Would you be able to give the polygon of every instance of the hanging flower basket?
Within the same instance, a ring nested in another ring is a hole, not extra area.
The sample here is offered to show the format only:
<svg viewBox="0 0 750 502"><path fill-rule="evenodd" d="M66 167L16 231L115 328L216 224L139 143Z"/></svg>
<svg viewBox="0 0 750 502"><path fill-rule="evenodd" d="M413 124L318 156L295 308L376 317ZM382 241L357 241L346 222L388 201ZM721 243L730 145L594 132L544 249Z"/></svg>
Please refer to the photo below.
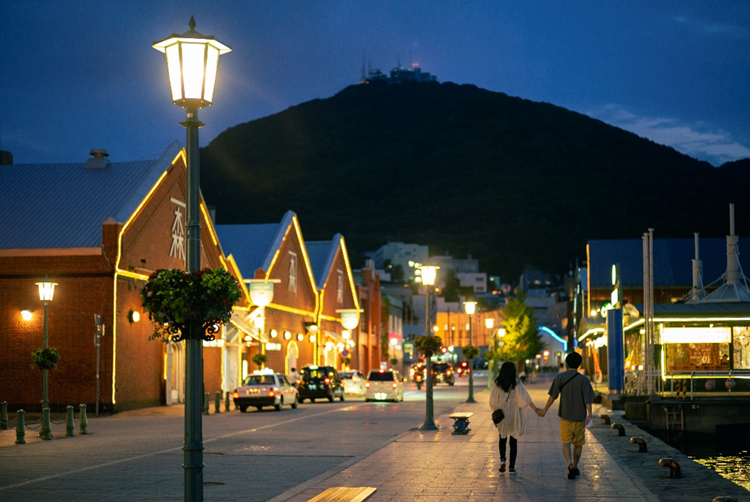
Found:
<svg viewBox="0 0 750 502"><path fill-rule="evenodd" d="M32 353L32 363L42 370L47 370L55 368L60 358L59 352L54 348L37 348Z"/></svg>
<svg viewBox="0 0 750 502"><path fill-rule="evenodd" d="M222 268L206 269L188 272L179 269L157 270L149 278L141 293L142 305L155 327L155 331L151 338L158 338L165 342L169 340L178 341L184 339L191 324L200 326L201 331L199 338L213 340L219 325L229 322L233 307L241 297L240 285L234 276Z"/></svg>
<svg viewBox="0 0 750 502"><path fill-rule="evenodd" d="M415 340L415 346L419 353L429 357L436 353L440 351L442 347L442 341L440 337L436 336L423 336L418 336Z"/></svg>
<svg viewBox="0 0 750 502"><path fill-rule="evenodd" d="M462 353L467 360L471 360L475 358L479 353L479 348L475 346L468 345L463 347L462 348Z"/></svg>

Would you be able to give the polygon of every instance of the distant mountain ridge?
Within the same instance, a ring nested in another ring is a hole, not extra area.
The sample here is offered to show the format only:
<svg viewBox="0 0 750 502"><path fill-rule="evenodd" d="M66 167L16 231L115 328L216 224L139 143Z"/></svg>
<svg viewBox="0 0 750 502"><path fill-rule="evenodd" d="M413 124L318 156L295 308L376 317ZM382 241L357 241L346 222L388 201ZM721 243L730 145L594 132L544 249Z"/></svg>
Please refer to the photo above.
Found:
<svg viewBox="0 0 750 502"><path fill-rule="evenodd" d="M656 237L691 237L696 231L709 236L724 236L728 228L728 202L737 202L738 230L750 227L750 210L740 204L750 169L741 164L721 169L581 114L554 105L535 102L472 86L447 83L405 83L396 85L351 85L330 98L312 100L270 116L228 128L201 151L201 187L208 203L216 206L218 223L262 223L278 221L289 208L298 214L306 240L328 240L336 231L344 234L355 267L361 266L364 252L374 250L389 240L429 244L431 253L478 257L482 269L513 283L526 265L553 273L565 273L576 259L583 263L587 238L638 238L649 228L654 228Z"/></svg>

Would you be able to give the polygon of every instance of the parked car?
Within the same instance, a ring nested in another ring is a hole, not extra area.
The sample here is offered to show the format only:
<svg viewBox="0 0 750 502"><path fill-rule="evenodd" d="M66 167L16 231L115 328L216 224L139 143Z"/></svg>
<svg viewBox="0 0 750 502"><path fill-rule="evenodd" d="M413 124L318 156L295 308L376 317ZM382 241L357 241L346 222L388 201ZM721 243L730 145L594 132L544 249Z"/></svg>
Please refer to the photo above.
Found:
<svg viewBox="0 0 750 502"><path fill-rule="evenodd" d="M353 370L355 371L339 372L339 375L343 383L345 392L347 394L353 394L359 396L365 395L366 386L365 388L366 378L360 371Z"/></svg>
<svg viewBox="0 0 750 502"><path fill-rule="evenodd" d="M233 395L234 405L244 414L249 406L255 406L259 411L265 406L273 406L279 412L284 405L290 405L292 409L297 408L298 400L297 389L287 379L284 374L276 374L272 372L256 371L245 379L240 387L234 390Z"/></svg>
<svg viewBox="0 0 750 502"><path fill-rule="evenodd" d="M366 384L365 401L384 400L391 400L395 402L403 401L404 397L404 383L397 370L372 370L369 374Z"/></svg>
<svg viewBox="0 0 750 502"><path fill-rule="evenodd" d="M445 383L449 385L449 386L453 386L455 382L455 377L452 364L448 363L437 363L432 363L433 384L441 383Z"/></svg>
<svg viewBox="0 0 750 502"><path fill-rule="evenodd" d="M331 403L337 397L343 402L345 399L345 393L342 381L336 369L330 366L316 366L310 365L301 369L297 387L299 396L299 402L302 403L305 399L309 399L314 403L316 398L327 398Z"/></svg>

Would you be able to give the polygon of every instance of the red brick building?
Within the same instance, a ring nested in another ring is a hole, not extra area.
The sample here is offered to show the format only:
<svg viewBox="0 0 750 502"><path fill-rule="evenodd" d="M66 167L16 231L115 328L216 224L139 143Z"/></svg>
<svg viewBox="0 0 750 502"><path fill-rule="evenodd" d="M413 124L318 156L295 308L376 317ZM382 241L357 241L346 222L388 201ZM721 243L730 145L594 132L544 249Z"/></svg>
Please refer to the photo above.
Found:
<svg viewBox="0 0 750 502"><path fill-rule="evenodd" d="M49 373L49 402L53 411L84 402L91 408L97 400L96 383L95 313L101 316L105 329L101 344L99 403L102 410L122 410L182 401L184 374L184 345L149 340L153 327L141 310L140 291L149 274L158 268L185 268L185 210L186 164L184 151L176 142L156 161L110 163L106 152L99 152L83 164L27 165L4 165L0 171L0 184L4 189L0 201L0 211L4 216L0 238L0 315L6 322L0 324L0 343L4 348L0 361L0 399L8 402L11 409L39 410L42 393L41 371L31 367L31 352L43 344L43 308L35 283L47 276L58 285L48 309L49 346L57 348L62 359ZM201 206L201 267L227 266L203 202ZM207 346L204 351L204 391L217 392L222 386L222 350ZM22 320L22 310L33 311L30 321Z"/></svg>

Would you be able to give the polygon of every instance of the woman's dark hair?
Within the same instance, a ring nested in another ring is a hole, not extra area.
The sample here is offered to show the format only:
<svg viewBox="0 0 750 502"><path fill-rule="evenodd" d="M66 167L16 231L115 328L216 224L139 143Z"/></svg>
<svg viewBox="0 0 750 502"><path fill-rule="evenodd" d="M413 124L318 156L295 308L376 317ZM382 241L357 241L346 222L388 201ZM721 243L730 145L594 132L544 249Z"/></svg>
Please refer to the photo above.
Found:
<svg viewBox="0 0 750 502"><path fill-rule="evenodd" d="M516 386L516 368L513 362L506 362L501 365L498 376L495 380L495 383L506 393Z"/></svg>

